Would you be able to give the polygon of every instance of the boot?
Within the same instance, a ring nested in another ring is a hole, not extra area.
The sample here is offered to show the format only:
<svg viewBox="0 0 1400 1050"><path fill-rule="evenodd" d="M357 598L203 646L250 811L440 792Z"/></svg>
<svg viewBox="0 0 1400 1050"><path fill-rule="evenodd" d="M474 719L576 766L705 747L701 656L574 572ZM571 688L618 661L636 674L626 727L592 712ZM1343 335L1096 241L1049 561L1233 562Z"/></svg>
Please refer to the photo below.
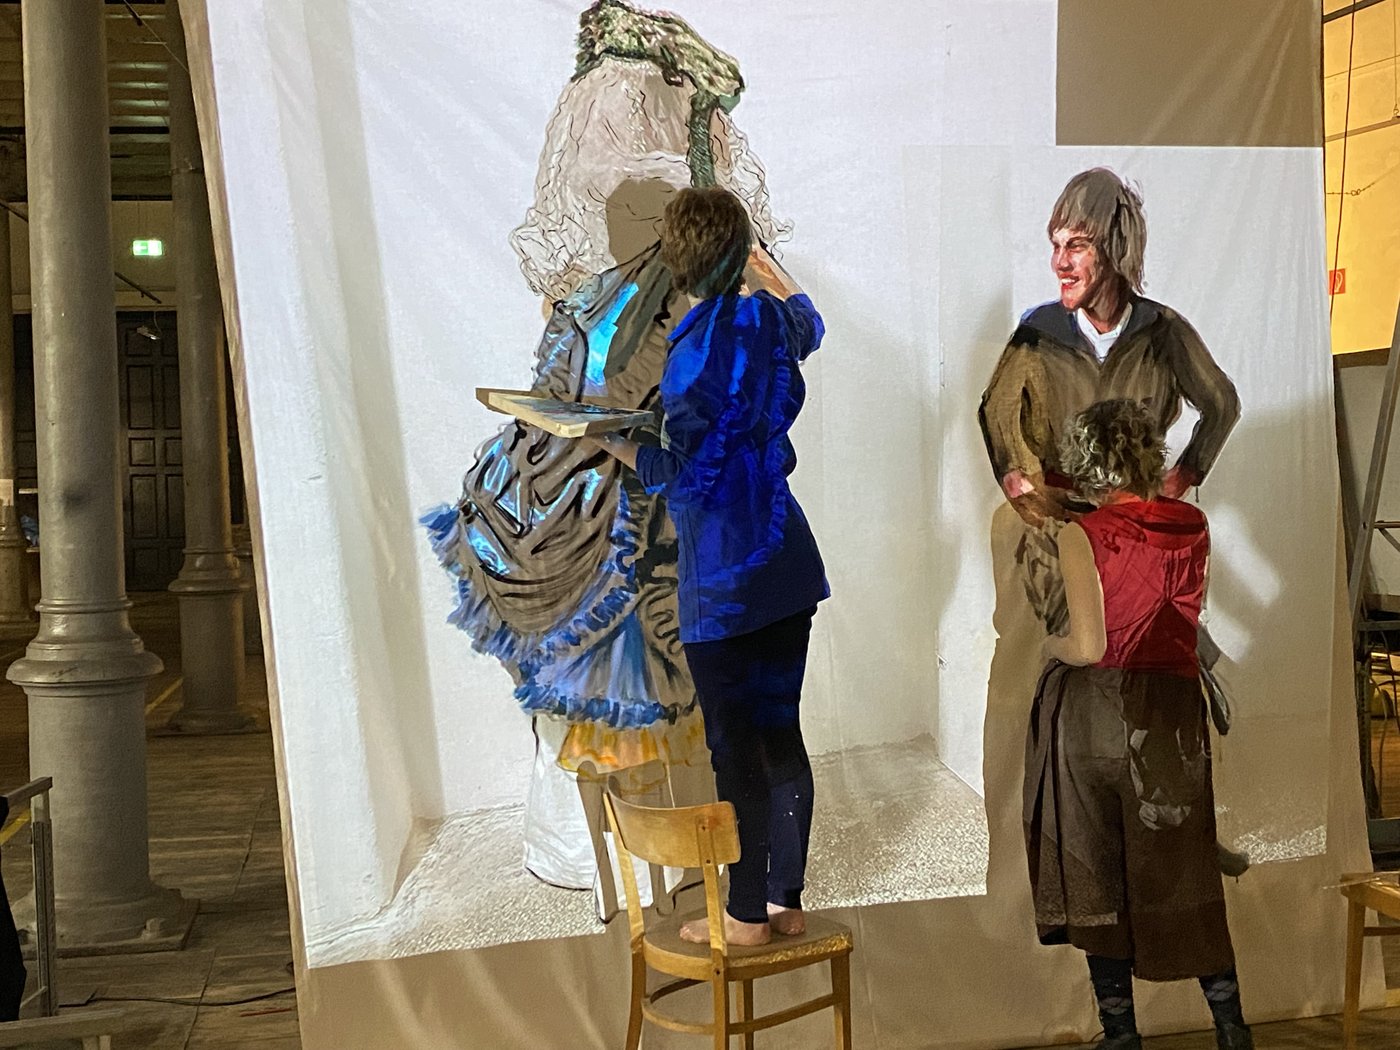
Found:
<svg viewBox="0 0 1400 1050"><path fill-rule="evenodd" d="M1136 1032L1120 1034L1112 1037L1108 1037L1094 1045L1094 1050L1143 1050L1142 1037Z"/></svg>
<svg viewBox="0 0 1400 1050"><path fill-rule="evenodd" d="M1220 1050L1254 1050L1254 1045L1250 1028L1243 1024L1228 1023L1216 1028L1217 1046Z"/></svg>

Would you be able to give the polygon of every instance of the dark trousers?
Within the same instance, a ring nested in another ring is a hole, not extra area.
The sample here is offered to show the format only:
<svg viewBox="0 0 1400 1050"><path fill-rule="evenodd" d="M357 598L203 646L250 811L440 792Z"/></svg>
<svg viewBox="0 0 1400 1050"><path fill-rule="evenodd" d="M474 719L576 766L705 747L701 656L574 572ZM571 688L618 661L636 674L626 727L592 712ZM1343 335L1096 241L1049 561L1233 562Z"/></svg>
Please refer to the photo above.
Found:
<svg viewBox="0 0 1400 1050"><path fill-rule="evenodd" d="M742 922L767 922L767 903L800 908L812 816L812 774L799 723L799 707L813 608L744 635L684 646L704 719L719 799L734 804L742 857L729 868L729 915Z"/></svg>

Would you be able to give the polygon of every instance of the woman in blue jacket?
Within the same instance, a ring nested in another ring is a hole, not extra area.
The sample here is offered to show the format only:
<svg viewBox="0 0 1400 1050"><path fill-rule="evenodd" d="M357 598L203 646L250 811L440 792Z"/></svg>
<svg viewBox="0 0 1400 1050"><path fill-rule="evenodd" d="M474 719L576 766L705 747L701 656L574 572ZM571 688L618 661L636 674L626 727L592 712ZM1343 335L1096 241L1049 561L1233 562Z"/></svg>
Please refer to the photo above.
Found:
<svg viewBox="0 0 1400 1050"><path fill-rule="evenodd" d="M719 798L735 806L742 856L731 868L725 935L734 944L765 944L773 932L792 934L804 930L801 901L812 812L812 775L799 724L799 704L812 616L829 591L816 541L786 481L797 460L787 433L803 404L805 389L798 364L820 345L824 324L810 301L761 248L754 248L749 219L741 203L725 189L682 189L665 210L661 253L677 288L688 295L693 307L674 329L660 388L664 415L662 447L644 446L612 434L596 444L635 470L648 491L664 493L678 536L680 633L702 710ZM682 937L708 943L704 919L683 928Z"/></svg>

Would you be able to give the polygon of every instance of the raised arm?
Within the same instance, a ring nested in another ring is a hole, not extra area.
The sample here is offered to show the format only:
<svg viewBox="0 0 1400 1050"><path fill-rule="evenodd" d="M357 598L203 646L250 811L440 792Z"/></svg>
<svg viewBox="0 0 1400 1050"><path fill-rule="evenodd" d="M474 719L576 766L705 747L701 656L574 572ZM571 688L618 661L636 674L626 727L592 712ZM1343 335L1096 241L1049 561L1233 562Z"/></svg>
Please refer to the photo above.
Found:
<svg viewBox="0 0 1400 1050"><path fill-rule="evenodd" d="M1078 524L1065 525L1059 536L1059 550L1068 606L1069 632L1064 636L1051 636L1045 641L1044 650L1046 656L1074 666L1086 666L1098 663L1103 657L1107 647L1103 590L1088 536Z"/></svg>
<svg viewBox="0 0 1400 1050"><path fill-rule="evenodd" d="M751 292L762 290L767 291L777 298L785 300L794 295L802 293L802 289L761 244L755 243L750 254L744 277L745 283Z"/></svg>

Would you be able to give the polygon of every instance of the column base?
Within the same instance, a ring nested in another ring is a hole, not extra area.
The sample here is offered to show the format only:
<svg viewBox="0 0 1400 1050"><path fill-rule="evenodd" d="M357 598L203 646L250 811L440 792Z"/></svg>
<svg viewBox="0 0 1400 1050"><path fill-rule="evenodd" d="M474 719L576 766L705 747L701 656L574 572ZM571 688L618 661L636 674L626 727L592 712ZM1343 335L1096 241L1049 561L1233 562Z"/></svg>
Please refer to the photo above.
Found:
<svg viewBox="0 0 1400 1050"><path fill-rule="evenodd" d="M244 670L242 599L246 587L232 551L189 551L180 577L169 588L179 599L183 684L182 705L165 726L167 733L183 735L212 735L259 731L253 717L239 707Z"/></svg>
<svg viewBox="0 0 1400 1050"><path fill-rule="evenodd" d="M200 906L198 900L183 897L178 891L152 883L146 896L130 901L78 901L58 899L54 908L58 918L58 955L64 957L127 954L182 950ZM15 904L14 915L25 957L33 959L35 952L34 902L32 892Z"/></svg>

